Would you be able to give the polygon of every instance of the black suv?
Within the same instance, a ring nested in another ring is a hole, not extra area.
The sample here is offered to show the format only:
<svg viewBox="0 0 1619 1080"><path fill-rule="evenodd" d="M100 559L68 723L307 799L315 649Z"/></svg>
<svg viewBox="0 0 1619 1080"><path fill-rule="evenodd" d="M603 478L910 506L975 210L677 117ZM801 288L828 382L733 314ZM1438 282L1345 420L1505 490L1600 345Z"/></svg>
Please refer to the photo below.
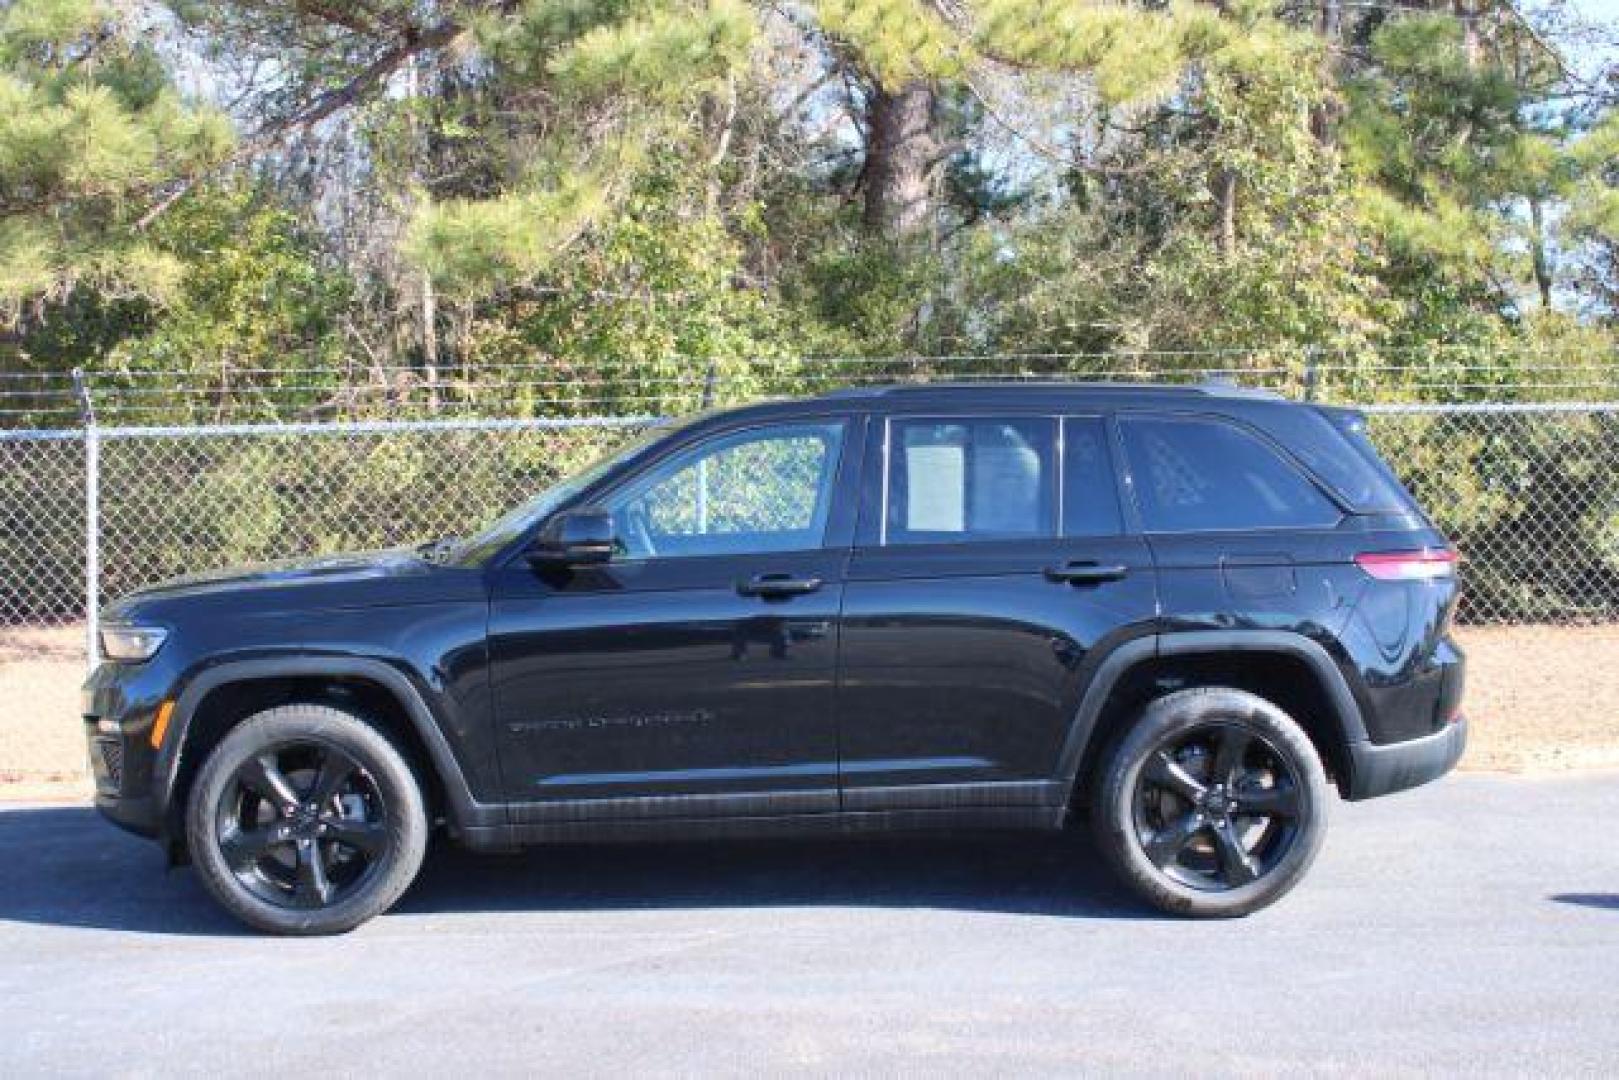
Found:
<svg viewBox="0 0 1619 1080"><path fill-rule="evenodd" d="M193 863L218 901L254 927L291 934L343 931L390 907L414 878L435 821L466 846L498 850L533 843L930 828L1058 828L1088 815L1102 853L1147 902L1189 915L1244 915L1278 898L1303 876L1324 837L1328 778L1351 801L1419 785L1449 771L1463 750L1462 658L1448 635L1457 594L1454 553L1375 454L1358 415L1225 386L978 384L866 389L713 413L665 429L528 501L478 534L403 550L183 578L129 596L110 611L83 706L101 811Z"/></svg>

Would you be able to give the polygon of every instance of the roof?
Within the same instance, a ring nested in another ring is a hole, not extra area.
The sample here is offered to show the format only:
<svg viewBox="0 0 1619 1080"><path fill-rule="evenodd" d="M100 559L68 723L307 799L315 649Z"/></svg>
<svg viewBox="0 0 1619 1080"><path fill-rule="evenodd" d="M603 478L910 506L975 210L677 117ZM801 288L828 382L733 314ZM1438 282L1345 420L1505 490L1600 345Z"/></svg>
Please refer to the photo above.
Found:
<svg viewBox="0 0 1619 1080"><path fill-rule="evenodd" d="M1167 407L1240 416L1294 405L1291 400L1273 391L1242 387L1226 381L1195 384L1012 380L977 380L849 387L814 396L767 399L739 406L720 408L692 419L700 427L731 423L740 418L755 419L817 415L829 406L852 411L981 408L1004 408L1021 412L1106 406L1110 408L1144 408Z"/></svg>

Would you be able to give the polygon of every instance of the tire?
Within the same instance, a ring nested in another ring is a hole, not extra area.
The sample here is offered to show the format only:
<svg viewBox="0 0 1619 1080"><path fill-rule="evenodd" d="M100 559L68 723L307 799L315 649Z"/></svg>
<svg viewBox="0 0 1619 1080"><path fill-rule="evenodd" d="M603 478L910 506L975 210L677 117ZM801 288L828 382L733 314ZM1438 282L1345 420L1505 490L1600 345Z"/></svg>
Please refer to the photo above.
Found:
<svg viewBox="0 0 1619 1080"><path fill-rule="evenodd" d="M1096 841L1108 863L1141 898L1163 911L1191 917L1238 917L1272 904L1300 882L1319 851L1326 830L1327 782L1317 752L1302 728L1276 705L1251 693L1228 688L1208 687L1178 691L1154 700L1105 757L1093 790L1091 821Z"/></svg>
<svg viewBox="0 0 1619 1080"><path fill-rule="evenodd" d="M381 732L356 715L322 704L280 706L254 715L233 729L205 759L187 800L186 831L193 862L208 892L235 917L257 930L284 935L320 935L346 932L388 909L412 883L423 861L429 829L421 788L402 754Z"/></svg>

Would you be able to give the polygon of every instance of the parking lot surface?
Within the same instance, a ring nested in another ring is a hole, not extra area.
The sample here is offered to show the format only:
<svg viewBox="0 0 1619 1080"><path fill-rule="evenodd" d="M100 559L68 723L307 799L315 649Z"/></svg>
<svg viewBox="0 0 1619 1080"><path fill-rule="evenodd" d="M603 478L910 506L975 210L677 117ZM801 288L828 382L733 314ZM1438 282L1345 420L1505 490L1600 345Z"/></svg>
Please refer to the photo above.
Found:
<svg viewBox="0 0 1619 1080"><path fill-rule="evenodd" d="M1273 909L1241 921L1202 924L1157 917L1131 902L1076 840L1006 836L547 849L516 856L472 856L441 845L398 910L341 939L285 940L248 935L214 907L189 871L165 872L156 847L118 832L81 806L0 808L0 1077L73 1074L604 1074L947 1073L1331 1073L1614 1074L1619 1060L1619 774L1552 777L1457 776L1408 795L1336 809L1324 853L1303 886Z"/></svg>

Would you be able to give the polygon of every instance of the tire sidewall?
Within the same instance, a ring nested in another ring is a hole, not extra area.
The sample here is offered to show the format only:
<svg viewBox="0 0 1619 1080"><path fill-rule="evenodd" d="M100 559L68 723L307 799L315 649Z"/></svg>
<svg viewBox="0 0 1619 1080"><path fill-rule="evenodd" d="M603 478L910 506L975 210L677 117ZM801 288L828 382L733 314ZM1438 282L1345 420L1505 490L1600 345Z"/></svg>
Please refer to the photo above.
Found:
<svg viewBox="0 0 1619 1080"><path fill-rule="evenodd" d="M237 918L257 929L280 934L309 935L347 932L390 907L412 882L424 856L428 829L420 786L402 755L382 733L355 715L330 706L296 705L275 708L251 717L233 729L204 762L189 797L186 815L187 838L193 861L208 891ZM387 850L369 880L353 894L330 906L309 910L285 908L258 897L240 883L226 863L216 837L224 796L237 769L256 753L288 741L331 745L354 758L376 783L386 811Z"/></svg>
<svg viewBox="0 0 1619 1080"><path fill-rule="evenodd" d="M1170 694L1153 702L1110 753L1092 810L1099 847L1121 876L1150 902L1164 910L1187 915L1227 917L1246 915L1281 898L1301 880L1318 853L1325 836L1328 785L1318 756L1304 730L1277 706L1249 692L1220 688L1199 688ZM1214 722L1241 725L1286 754L1298 780L1300 803L1296 837L1281 861L1255 882L1232 889L1216 891L1194 888L1167 876L1148 858L1137 835L1134 818L1134 797L1139 778L1152 753L1165 741Z"/></svg>

